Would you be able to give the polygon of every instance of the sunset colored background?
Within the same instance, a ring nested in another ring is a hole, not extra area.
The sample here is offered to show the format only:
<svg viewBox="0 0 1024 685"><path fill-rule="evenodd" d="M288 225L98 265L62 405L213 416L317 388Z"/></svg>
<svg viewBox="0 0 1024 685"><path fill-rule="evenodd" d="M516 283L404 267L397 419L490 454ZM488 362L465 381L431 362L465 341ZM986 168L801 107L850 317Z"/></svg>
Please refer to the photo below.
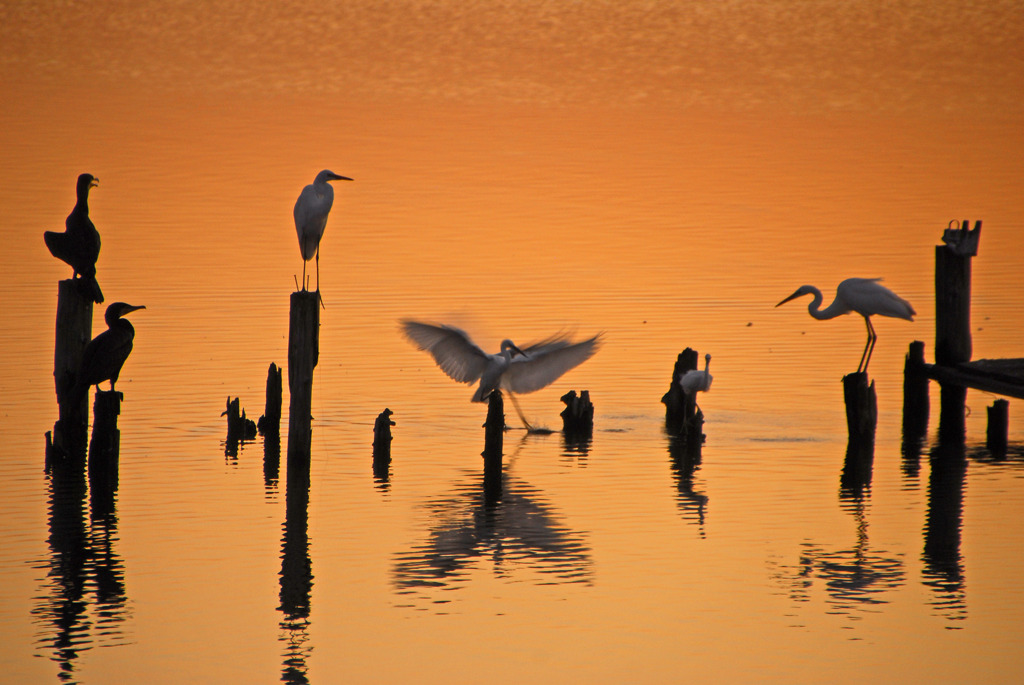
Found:
<svg viewBox="0 0 1024 685"><path fill-rule="evenodd" d="M1010 402L1010 455L996 460L984 447L987 393L968 392L966 467L951 488L930 468L939 406L934 388L929 440L916 458L901 445L902 360L913 339L934 350L934 247L951 220L984 221L973 281L974 358L1024 357L1024 165L1024 11L1017 2L724 1L205 3L201 2L0 3L1 291L3 295L0 491L7 510L0 526L0 665L12 682L675 682L686 679L732 682L1018 682L1024 675L1024 532L1024 428L1016 401ZM97 273L107 301L95 309L94 336L110 301L137 303L135 348L122 373L120 478L114 517L92 517L88 501L60 502L44 469L44 434L58 418L52 375L57 283L71 271L47 252L41 233L62 228L80 172L99 177L89 208L103 241ZM340 184L322 245L320 357L314 380L311 484L308 493L309 615L297 618L281 601L287 478L266 470L262 437L225 456L224 398L237 396L253 419L262 412L267 365L287 363L288 301L302 267L291 212L298 192L324 167L356 180ZM504 499L496 510L480 504L484 408L398 333L402 317L460 325L488 352L507 337L523 344L559 332L604 336L598 355L542 391L518 398L531 420L557 430L563 392L588 389L596 407L594 440L582 448L555 436L525 436L509 406ZM839 487L847 440L840 378L855 369L865 338L860 317L812 321L804 300L773 307L805 282L826 293L848 276L878 277L917 308L915 322L875 318L879 339L871 365L880 411L871 479L855 494ZM660 405L677 354L687 346L712 354L713 390L701 398L707 439L695 470L679 471ZM375 480L370 467L373 418L387 406L396 420L390 481ZM924 551L923 534L934 511L954 514L947 567ZM69 515L78 543L61 536Z"/></svg>

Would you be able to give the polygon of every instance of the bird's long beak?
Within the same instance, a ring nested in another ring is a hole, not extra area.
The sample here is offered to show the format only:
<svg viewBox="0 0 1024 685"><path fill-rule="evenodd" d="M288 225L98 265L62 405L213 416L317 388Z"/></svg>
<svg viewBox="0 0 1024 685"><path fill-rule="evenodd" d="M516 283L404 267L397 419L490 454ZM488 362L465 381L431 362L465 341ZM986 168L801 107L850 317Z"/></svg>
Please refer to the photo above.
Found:
<svg viewBox="0 0 1024 685"><path fill-rule="evenodd" d="M338 175L335 175L332 180L339 180L352 181L355 180L351 178Z"/></svg>
<svg viewBox="0 0 1024 685"><path fill-rule="evenodd" d="M90 188L92 187L96 187L99 185L98 178L94 177L93 176L93 180L90 183Z"/></svg>
<svg viewBox="0 0 1024 685"><path fill-rule="evenodd" d="M774 306L778 307L796 298L801 294L798 289L798 291L789 296Z"/></svg>
<svg viewBox="0 0 1024 685"><path fill-rule="evenodd" d="M527 359L530 359L529 355L513 344L513 345L510 346L513 351Z"/></svg>
<svg viewBox="0 0 1024 685"><path fill-rule="evenodd" d="M128 307L124 309L122 315L128 314L128 313L147 308L143 305L139 306L133 306L129 305Z"/></svg>

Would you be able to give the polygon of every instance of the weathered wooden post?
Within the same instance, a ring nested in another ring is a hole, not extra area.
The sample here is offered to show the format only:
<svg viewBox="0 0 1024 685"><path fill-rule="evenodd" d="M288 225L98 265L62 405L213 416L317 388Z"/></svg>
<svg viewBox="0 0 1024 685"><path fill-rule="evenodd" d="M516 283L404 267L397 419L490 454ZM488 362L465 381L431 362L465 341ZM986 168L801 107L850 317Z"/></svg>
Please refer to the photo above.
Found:
<svg viewBox="0 0 1024 685"><path fill-rule="evenodd" d="M971 260L977 253L978 241L980 237L981 221L976 221L974 230L968 230L969 221L964 220L958 229L946 229L942 240L947 244L936 246L935 251L936 342L935 359L937 364L952 366L970 360L972 355L972 340L970 328L971 281Z"/></svg>
<svg viewBox="0 0 1024 685"><path fill-rule="evenodd" d="M945 382L940 382L940 400L939 437L940 442L952 444L964 444L966 423L965 418L965 408L967 388L961 385Z"/></svg>
<svg viewBox="0 0 1024 685"><path fill-rule="evenodd" d="M992 406L987 408L988 419L987 430L987 447L992 454L999 457L1005 457L1008 444L1008 401L1004 399L997 399Z"/></svg>
<svg viewBox="0 0 1024 685"><path fill-rule="evenodd" d="M89 481L94 509L98 507L105 511L113 511L113 498L118 486L119 452L119 442L120 434L117 423L123 394L118 391L97 391L93 409L94 418L88 456L88 467Z"/></svg>
<svg viewBox="0 0 1024 685"><path fill-rule="evenodd" d="M390 417L394 414L388 407L377 416L374 424L373 455L373 472L376 477L387 481L389 474L389 466L391 462L391 443L393 439L390 428L396 424Z"/></svg>
<svg viewBox="0 0 1024 685"><path fill-rule="evenodd" d="M868 383L868 376L866 372L854 372L843 377L844 395L849 441L865 444L869 443L873 445L877 420L877 401L874 382Z"/></svg>
<svg viewBox="0 0 1024 685"><path fill-rule="evenodd" d="M924 341L913 341L910 345L905 360L904 376L903 423L904 442L922 439L926 435L930 409L929 390L929 379L925 370Z"/></svg>
<svg viewBox="0 0 1024 685"><path fill-rule="evenodd" d="M688 371L697 369L698 352L688 347L678 355L673 370L669 389L660 400L666 407L666 413L665 424L667 433L687 440L694 432L694 424L697 414L695 397L687 395L679 385L678 379ZM696 427L696 434L698 443L702 428Z"/></svg>
<svg viewBox="0 0 1024 685"><path fill-rule="evenodd" d="M88 393L77 402L73 402L70 395L80 368L83 352L92 337L93 299L82 292L74 278L58 282L58 295L54 365L54 374L59 413L59 418L52 435L52 451L66 456L76 455L84 459L88 432Z"/></svg>
<svg viewBox="0 0 1024 685"><path fill-rule="evenodd" d="M282 404L282 375L281 370L273 362L269 365L266 387L265 412L257 422L257 429L264 434L279 434Z"/></svg>
<svg viewBox="0 0 1024 685"><path fill-rule="evenodd" d="M288 449L288 461L301 460L308 466L311 450L311 408L313 372L318 362L319 344L319 293L315 291L296 291L291 296L288 360L288 373L290 394Z"/></svg>
<svg viewBox="0 0 1024 685"><path fill-rule="evenodd" d="M502 393L498 390L494 390L489 396L487 417L484 425L485 429L485 447L483 452L484 464L484 481L485 499L490 502L500 501L502 495L503 441L505 422Z"/></svg>

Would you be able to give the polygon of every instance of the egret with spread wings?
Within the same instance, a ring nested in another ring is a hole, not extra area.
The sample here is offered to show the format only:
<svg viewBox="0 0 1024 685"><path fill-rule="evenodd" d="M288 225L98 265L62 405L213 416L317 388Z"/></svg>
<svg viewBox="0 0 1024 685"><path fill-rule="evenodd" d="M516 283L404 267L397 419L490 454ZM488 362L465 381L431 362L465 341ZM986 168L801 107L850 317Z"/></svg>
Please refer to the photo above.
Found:
<svg viewBox="0 0 1024 685"><path fill-rule="evenodd" d="M513 394L534 392L548 386L565 373L590 358L598 350L600 334L579 342L573 342L563 335L557 335L520 349L508 338L502 342L498 354L488 354L475 344L464 331L455 327L403 320L401 326L403 333L420 349L430 353L443 372L456 381L469 384L479 380L479 385L472 398L472 402L485 402L492 392L502 389L507 390L518 414L529 431L534 430L523 415Z"/></svg>

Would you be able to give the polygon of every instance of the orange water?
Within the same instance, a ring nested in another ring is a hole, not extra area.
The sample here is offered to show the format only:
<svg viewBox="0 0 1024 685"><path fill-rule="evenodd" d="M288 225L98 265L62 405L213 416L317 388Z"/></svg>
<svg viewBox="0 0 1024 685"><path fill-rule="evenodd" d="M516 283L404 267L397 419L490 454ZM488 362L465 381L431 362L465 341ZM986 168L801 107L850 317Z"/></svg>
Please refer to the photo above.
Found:
<svg viewBox="0 0 1024 685"><path fill-rule="evenodd" d="M1020 457L993 462L984 448L986 394L969 392L967 468L952 484L901 451L902 361L910 340L933 346L933 247L950 220L985 220L973 281L974 357L1021 356L1022 112L1021 15L1015 3L580 3L378 3L175 6L146 2L3 8L0 131L7 180L1 185L4 389L0 475L7 511L0 554L3 663L17 682L163 682L506 681L665 682L687 677L733 681L1018 680L1024 670L1016 628L1024 617L1019 518L1024 508ZM56 281L70 274L46 252L40 232L58 229L74 202L74 178L85 170L101 178L90 207L104 243L97 269L107 300L138 303L136 347L122 374L120 481L113 520L90 518L87 499L50 509L50 483L42 472L43 435L57 419L51 370ZM301 187L325 166L357 180L339 186L322 247L321 349L314 390L312 475L305 529L312 577L308 617L281 604L282 557L305 559L285 545L286 473L265 474L260 440L225 458L223 400L237 396L253 418L261 413L267 364L287 362L288 296L301 269L290 210ZM496 511L480 504L483 409L399 335L397 321L406 317L458 324L488 351L508 336L522 344L561 331L605 334L601 352L545 390L519 399L531 420L558 429L561 394L588 388L597 408L595 437L583 451L552 436L505 435L506 495ZM856 495L839 487L847 440L839 379L857 365L865 334L859 318L814 322L799 303L773 305L805 282L830 293L847 276L879 276L918 309L917 321L875 320L880 339L871 363L881 413L869 487ZM677 353L688 346L713 355L703 460L692 474L674 469L660 405ZM396 412L391 481L382 485L369 471L373 419L386 406ZM924 547L930 514L954 517L952 567L938 572ZM120 590L100 600L104 571L122 579ZM1011 442L1024 438L1011 403Z"/></svg>

